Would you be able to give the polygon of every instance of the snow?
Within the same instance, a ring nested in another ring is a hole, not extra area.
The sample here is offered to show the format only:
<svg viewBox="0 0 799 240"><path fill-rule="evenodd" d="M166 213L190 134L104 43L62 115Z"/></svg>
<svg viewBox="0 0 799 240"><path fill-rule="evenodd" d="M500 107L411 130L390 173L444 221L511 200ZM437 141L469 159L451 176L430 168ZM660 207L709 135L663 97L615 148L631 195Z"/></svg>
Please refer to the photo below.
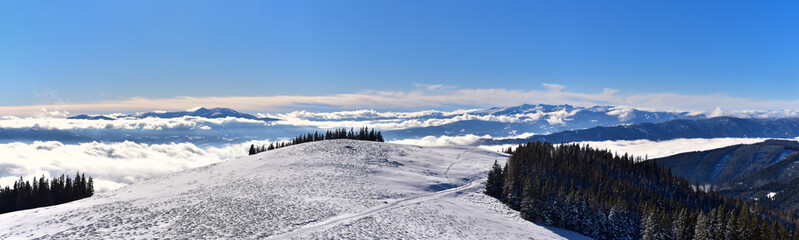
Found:
<svg viewBox="0 0 799 240"><path fill-rule="evenodd" d="M482 194L488 169L495 160L504 161L505 155L473 147L430 147L348 140L332 140L297 145L154 178L75 202L49 207L9 213L0 215L0 239L93 239L196 238L257 239L498 239L588 239L583 236L567 230L537 225L524 220L497 200Z"/></svg>
<svg viewBox="0 0 799 240"><path fill-rule="evenodd" d="M772 164L779 162L786 159L789 156L797 152L796 150L790 149L785 149L781 154L781 155L776 158Z"/></svg>
<svg viewBox="0 0 799 240"><path fill-rule="evenodd" d="M769 192L766 196L771 199L775 199L773 198L779 193L775 192Z"/></svg>

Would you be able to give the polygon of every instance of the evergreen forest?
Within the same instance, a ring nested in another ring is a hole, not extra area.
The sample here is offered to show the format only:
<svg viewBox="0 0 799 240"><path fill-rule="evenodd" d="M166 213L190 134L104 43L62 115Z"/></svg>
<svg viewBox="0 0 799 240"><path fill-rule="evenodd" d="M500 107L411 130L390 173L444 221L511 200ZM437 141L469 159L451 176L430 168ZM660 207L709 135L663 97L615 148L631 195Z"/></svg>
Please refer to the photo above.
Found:
<svg viewBox="0 0 799 240"><path fill-rule="evenodd" d="M21 178L14 183L13 187L8 187L0 188L0 213L4 213L54 205L65 203L89 197L94 194L93 180L90 176L87 180L84 174L76 173L75 177L71 178L62 174L59 178L48 179L43 176L39 178L34 177L32 181L26 181Z"/></svg>
<svg viewBox="0 0 799 240"><path fill-rule="evenodd" d="M714 190L672 175L669 169L660 167L651 161L646 161L626 155L620 156L607 151L574 144L555 145L543 142L532 142L518 146L515 151L508 151L510 156L503 167L496 162L489 172L485 193L499 199L509 207L520 212L522 218L540 224L568 229L596 239L744 239L748 240L765 239L799 239L794 216L735 198L726 197Z"/></svg>

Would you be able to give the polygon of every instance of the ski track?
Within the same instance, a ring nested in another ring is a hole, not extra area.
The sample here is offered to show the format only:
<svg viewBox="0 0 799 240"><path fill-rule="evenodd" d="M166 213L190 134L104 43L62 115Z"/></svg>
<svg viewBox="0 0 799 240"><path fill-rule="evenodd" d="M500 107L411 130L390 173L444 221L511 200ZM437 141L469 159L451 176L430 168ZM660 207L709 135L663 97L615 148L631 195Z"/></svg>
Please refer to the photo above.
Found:
<svg viewBox="0 0 799 240"><path fill-rule="evenodd" d="M271 236L267 239L286 239L300 237L312 233L310 232L322 231L332 227L363 218L374 215L381 212L408 205L415 204L439 198L446 195L468 189L472 187L472 180L465 185L421 196L407 198L359 213L353 214L346 214L341 216L337 216L321 222L312 223L286 233Z"/></svg>
<svg viewBox="0 0 799 240"><path fill-rule="evenodd" d="M460 161L458 161L454 162L448 166L448 167L444 173L445 178L449 181L450 185L454 185L450 178L449 178L448 174L451 168L456 164L460 163L464 161L459 158L464 154L470 151L468 150L465 151L457 155L455 159ZM470 182L471 184L471 181Z"/></svg>

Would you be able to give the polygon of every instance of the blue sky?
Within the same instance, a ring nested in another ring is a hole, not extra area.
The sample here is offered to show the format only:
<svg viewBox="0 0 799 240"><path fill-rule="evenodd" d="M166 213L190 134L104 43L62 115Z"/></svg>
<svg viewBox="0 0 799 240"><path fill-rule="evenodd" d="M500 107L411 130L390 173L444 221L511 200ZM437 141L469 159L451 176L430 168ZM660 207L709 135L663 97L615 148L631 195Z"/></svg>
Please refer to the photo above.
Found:
<svg viewBox="0 0 799 240"><path fill-rule="evenodd" d="M557 84L554 90L574 94L601 95L605 88L613 89L624 101L584 97L585 103L637 105L638 94L687 96L712 102L716 96L725 108L745 107L777 109L799 107L799 22L799 2L793 1L489 1L478 2L454 1L66 1L59 2L3 1L0 5L0 106L46 106L138 100L189 98L274 96L325 97L353 94L386 96L383 92L401 93L411 97L413 92L431 88L419 84L444 85L423 95L452 96L454 91L479 91L487 89L519 90L534 94L552 89L541 84ZM322 100L284 103L280 108L240 106L249 110L293 109L319 105ZM496 105L503 101L468 101L461 104L454 99L440 104L444 106ZM561 98L546 99L528 98L516 102L545 101L556 105ZM713 104L697 105L674 105L673 108L709 108ZM382 108L381 106L344 104L338 107ZM659 106L643 102L644 107L669 108L667 102ZM165 102L141 108L172 106ZM413 105L385 106L405 110Z"/></svg>

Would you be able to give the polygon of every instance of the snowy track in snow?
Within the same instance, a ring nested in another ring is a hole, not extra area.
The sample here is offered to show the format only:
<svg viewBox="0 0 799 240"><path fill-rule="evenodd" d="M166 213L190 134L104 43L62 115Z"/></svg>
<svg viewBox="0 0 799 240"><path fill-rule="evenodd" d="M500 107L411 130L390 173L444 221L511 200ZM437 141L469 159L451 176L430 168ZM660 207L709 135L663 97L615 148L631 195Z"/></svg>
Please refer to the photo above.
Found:
<svg viewBox="0 0 799 240"><path fill-rule="evenodd" d="M300 228L287 233L271 236L270 239L282 239L300 237L311 232L323 231L333 226L345 223L351 221L374 215L381 212L411 204L417 204L424 201L432 200L445 195L464 190L473 186L471 181L467 185L445 190L422 196L408 198L397 201L356 214L348 214L336 217L320 222L311 223Z"/></svg>

